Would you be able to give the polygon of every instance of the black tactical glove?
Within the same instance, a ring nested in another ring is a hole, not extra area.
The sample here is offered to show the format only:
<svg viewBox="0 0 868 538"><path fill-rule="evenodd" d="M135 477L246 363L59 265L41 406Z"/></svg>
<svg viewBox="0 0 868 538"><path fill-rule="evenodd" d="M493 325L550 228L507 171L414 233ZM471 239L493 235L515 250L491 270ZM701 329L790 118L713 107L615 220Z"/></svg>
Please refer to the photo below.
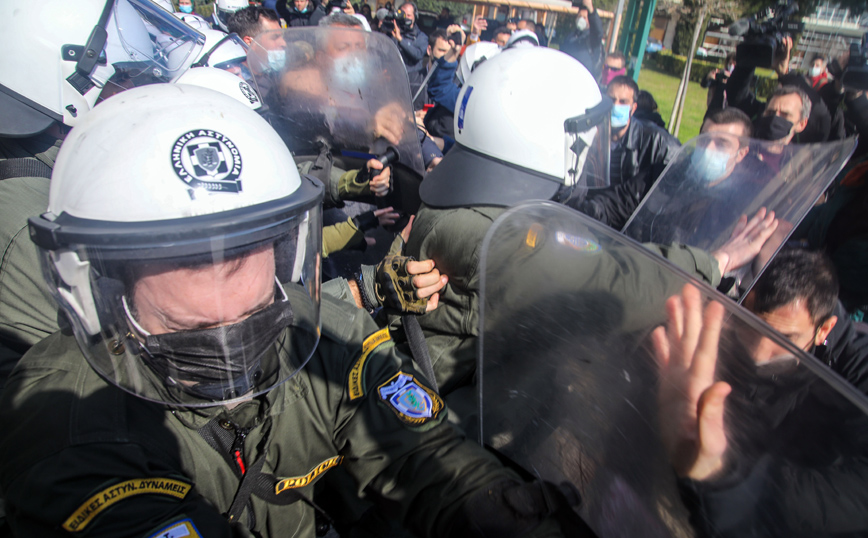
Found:
<svg viewBox="0 0 868 538"><path fill-rule="evenodd" d="M351 220L358 230L364 232L376 229L379 225L379 218L375 216L374 211L369 211L350 218Z"/></svg>
<svg viewBox="0 0 868 538"><path fill-rule="evenodd" d="M573 537L594 536L582 522L576 525L565 523L560 516L563 513L575 515L572 507L578 507L581 503L580 495L573 485L565 482L559 486L552 483L538 480L530 483L522 483L511 480L503 480L489 485L471 496L461 510L465 520L462 524L464 536L483 537L495 536L500 537L519 537L551 534L552 527L561 529L556 534ZM540 527L544 522L548 524ZM538 529L543 532L534 532Z"/></svg>
<svg viewBox="0 0 868 538"><path fill-rule="evenodd" d="M393 309L405 313L422 314L426 313L427 299L419 298L416 292L417 290L413 282L414 275L409 274L406 267L409 261L415 261L413 257L395 256L388 256L377 266L376 275L376 293L380 304L387 308Z"/></svg>

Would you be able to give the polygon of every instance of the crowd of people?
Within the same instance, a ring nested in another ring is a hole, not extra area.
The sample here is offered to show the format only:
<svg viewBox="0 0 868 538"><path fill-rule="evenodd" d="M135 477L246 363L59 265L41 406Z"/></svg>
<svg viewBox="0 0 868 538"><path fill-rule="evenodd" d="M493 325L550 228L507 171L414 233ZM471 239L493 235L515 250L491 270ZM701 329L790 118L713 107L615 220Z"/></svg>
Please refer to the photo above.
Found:
<svg viewBox="0 0 868 538"><path fill-rule="evenodd" d="M378 536L593 536L600 532L577 514L593 504L583 484L551 482L473 442L469 426L481 417L466 395L478 389L484 298L510 306L505 333L520 336L538 320L512 320L526 311L564 312L598 328L609 321L640 341L624 360L653 358L651 418L670 484L682 500L672 519L684 518L698 536L818 536L868 533L868 447L861 438L868 411L868 331L860 319L868 303L864 287L868 147L850 137L868 134L867 94L841 84L843 60L814 59L807 74L789 72L791 40L777 60L780 87L763 103L749 90L754 71L729 59L703 83L710 95L699 138L684 145L666 131L653 95L638 88L623 53L604 53L602 24L592 0L584 0L560 51L549 48L532 19L511 20L492 30L481 17L463 29L444 7L430 36L417 27L418 7L410 0L376 10L344 0L216 1L210 20L196 14L192 3L139 0L48 1L41 3L9 2L0 8L0 38L13 48L38 28L43 37L0 70L0 426L0 488L4 507L0 533L16 536ZM530 200L565 211L572 228L520 227L513 256L501 267L485 267L487 236ZM352 249L367 249L380 228L394 230L394 241L374 262L343 273L326 263ZM814 172L823 196L800 226L793 199L811 194L777 187ZM531 274L566 292L553 298L527 286ZM324 227L322 221L349 202L366 209ZM688 220L720 241L703 243L678 226ZM498 273L506 285L486 290L486 271ZM807 162L835 142L829 164Z"/></svg>

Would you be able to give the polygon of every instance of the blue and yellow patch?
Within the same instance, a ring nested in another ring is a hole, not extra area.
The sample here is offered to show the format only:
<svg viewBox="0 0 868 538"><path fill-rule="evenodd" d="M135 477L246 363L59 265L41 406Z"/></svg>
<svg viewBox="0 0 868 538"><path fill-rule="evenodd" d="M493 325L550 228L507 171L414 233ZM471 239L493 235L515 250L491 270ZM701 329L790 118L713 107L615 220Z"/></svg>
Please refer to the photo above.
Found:
<svg viewBox="0 0 868 538"><path fill-rule="evenodd" d="M201 538L201 535L198 530L190 519L184 519L159 530L155 533L149 536L149 538Z"/></svg>
<svg viewBox="0 0 868 538"><path fill-rule="evenodd" d="M433 391L422 385L414 376L399 372L385 383L379 386L378 393L380 399L390 407L402 421L409 425L418 426L438 417L444 406L442 399Z"/></svg>

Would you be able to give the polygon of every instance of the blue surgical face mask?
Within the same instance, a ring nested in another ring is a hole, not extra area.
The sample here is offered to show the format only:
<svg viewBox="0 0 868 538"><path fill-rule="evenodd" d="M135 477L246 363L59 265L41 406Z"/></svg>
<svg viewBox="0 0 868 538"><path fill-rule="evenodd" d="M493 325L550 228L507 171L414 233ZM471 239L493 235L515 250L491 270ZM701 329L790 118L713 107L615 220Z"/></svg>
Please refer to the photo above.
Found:
<svg viewBox="0 0 868 538"><path fill-rule="evenodd" d="M193 6L191 5L179 5L179 10L184 13L189 14L193 13Z"/></svg>
<svg viewBox="0 0 868 538"><path fill-rule="evenodd" d="M699 180L711 183L721 178L726 172L730 158L729 154L707 147L697 147L691 157L691 165Z"/></svg>
<svg viewBox="0 0 868 538"><path fill-rule="evenodd" d="M332 77L336 83L345 88L357 88L365 85L367 74L364 64L357 55L347 55L334 60Z"/></svg>
<svg viewBox="0 0 868 538"><path fill-rule="evenodd" d="M610 124L614 128L621 128L625 126L629 123L630 117L631 105L623 104L616 104L612 107Z"/></svg>
<svg viewBox="0 0 868 538"><path fill-rule="evenodd" d="M286 52L283 48L275 50L267 50L268 66L270 70L275 71L280 71L284 68L286 61Z"/></svg>

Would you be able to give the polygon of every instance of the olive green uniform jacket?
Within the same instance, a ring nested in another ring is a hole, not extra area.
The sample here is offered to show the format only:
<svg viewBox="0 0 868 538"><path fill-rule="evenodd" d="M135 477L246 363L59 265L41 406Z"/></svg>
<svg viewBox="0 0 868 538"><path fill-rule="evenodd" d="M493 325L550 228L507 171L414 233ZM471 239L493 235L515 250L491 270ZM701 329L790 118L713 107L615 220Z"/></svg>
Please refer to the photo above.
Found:
<svg viewBox="0 0 868 538"><path fill-rule="evenodd" d="M476 369L480 280L480 262L483 239L493 223L506 209L501 207L480 206L466 208L436 209L422 205L417 214L404 253L421 260L433 259L438 270L449 277L448 285L441 291L438 309L419 316L419 323L425 334L437 383L441 394L446 395L458 387L469 384ZM720 282L718 263L706 252L686 246L645 245L684 270L714 285ZM642 268L622 267L624 260L612 258L605 270L597 270L595 277L585 284L609 290L617 278L620 291L613 290L628 296L639 295L644 285Z"/></svg>
<svg viewBox="0 0 868 538"><path fill-rule="evenodd" d="M514 477L476 444L468 441L444 420L447 411L440 399L431 391L433 417L413 423L379 395L378 387L386 386L401 372L415 377L421 387L426 384L380 330L367 313L325 296L322 301L322 338L309 363L293 378L261 397L241 404L230 411L222 407L200 410L170 409L129 394L104 381L86 362L73 337L58 332L33 347L17 365L0 400L0 484L5 495L7 517L17 537L85 536L89 538L131 536L257 536L270 537L314 536L314 509L294 495L312 496L313 484L336 465L345 469L356 481L359 491L368 488L397 519L420 536L459 536L471 517L461 506L472 493L497 480ZM263 456L267 489L289 505L274 505L253 494L251 504L231 525L225 517L240 485L239 465L210 446L196 430L212 422L235 434L243 465L249 470ZM240 442L238 431L248 430Z"/></svg>
<svg viewBox="0 0 868 538"><path fill-rule="evenodd" d="M0 181L0 277L0 379L0 385L19 358L28 348L58 329L56 305L43 278L37 250L29 236L27 220L45 211L48 205L49 179L42 177L15 177ZM21 158L34 158L53 168L61 140L45 135L22 139L10 139L0 138L0 159Z"/></svg>

